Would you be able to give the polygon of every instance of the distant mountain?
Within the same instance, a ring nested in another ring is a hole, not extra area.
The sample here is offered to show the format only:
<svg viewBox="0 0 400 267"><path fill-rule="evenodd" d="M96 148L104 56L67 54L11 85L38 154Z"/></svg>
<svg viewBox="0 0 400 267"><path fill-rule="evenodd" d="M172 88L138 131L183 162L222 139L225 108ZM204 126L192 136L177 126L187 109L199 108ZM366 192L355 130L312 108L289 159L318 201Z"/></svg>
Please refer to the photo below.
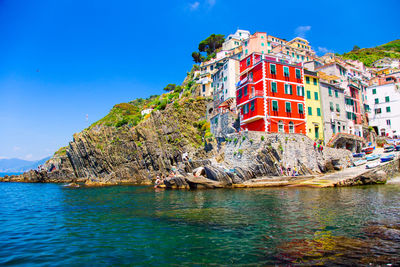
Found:
<svg viewBox="0 0 400 267"><path fill-rule="evenodd" d="M0 159L0 172L24 172L32 169L36 169L38 166L44 164L48 159L49 161L50 157L46 157L46 158L36 161L29 161L15 158L9 159Z"/></svg>
<svg viewBox="0 0 400 267"><path fill-rule="evenodd" d="M363 62L366 66L370 67L373 62L377 60L385 57L394 58L400 58L400 39L398 39L388 43L372 48L359 48L355 46L353 50L340 56L345 59L359 60L359 61Z"/></svg>

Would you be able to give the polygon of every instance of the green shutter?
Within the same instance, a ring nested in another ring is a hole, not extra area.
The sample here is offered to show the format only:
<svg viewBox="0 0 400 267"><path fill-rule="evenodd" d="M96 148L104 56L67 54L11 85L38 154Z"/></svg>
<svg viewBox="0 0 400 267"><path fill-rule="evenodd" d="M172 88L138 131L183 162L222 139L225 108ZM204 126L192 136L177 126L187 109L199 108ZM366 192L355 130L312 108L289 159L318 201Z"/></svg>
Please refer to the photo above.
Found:
<svg viewBox="0 0 400 267"><path fill-rule="evenodd" d="M328 87L328 92L329 96L332 96L332 91L330 87Z"/></svg>
<svg viewBox="0 0 400 267"><path fill-rule="evenodd" d="M307 99L311 99L311 93L308 89L307 92Z"/></svg>
<svg viewBox="0 0 400 267"><path fill-rule="evenodd" d="M385 98L385 102L390 102L390 100L389 96L386 96Z"/></svg>
<svg viewBox="0 0 400 267"><path fill-rule="evenodd" d="M338 98L339 97L338 92L338 90L335 90L335 97Z"/></svg>
<svg viewBox="0 0 400 267"><path fill-rule="evenodd" d="M315 101L316 100L318 100L318 92L314 92Z"/></svg>
<svg viewBox="0 0 400 267"><path fill-rule="evenodd" d="M291 112L291 103L290 102L286 102L285 107L286 105L286 112Z"/></svg>
<svg viewBox="0 0 400 267"><path fill-rule="evenodd" d="M386 108L386 112L389 113L391 112L391 110L390 106L387 106Z"/></svg>
<svg viewBox="0 0 400 267"><path fill-rule="evenodd" d="M307 76L306 79L306 83L309 84L310 84L310 77Z"/></svg>
<svg viewBox="0 0 400 267"><path fill-rule="evenodd" d="M296 78L299 79L301 78L301 73L300 69L296 69Z"/></svg>
<svg viewBox="0 0 400 267"><path fill-rule="evenodd" d="M272 103L273 111L278 111L278 101L273 100Z"/></svg>
<svg viewBox="0 0 400 267"><path fill-rule="evenodd" d="M339 112L340 112L340 109L339 104L336 104L336 111Z"/></svg>
<svg viewBox="0 0 400 267"><path fill-rule="evenodd" d="M272 90L272 92L276 93L277 91L277 86L276 82L272 82L271 84Z"/></svg>
<svg viewBox="0 0 400 267"><path fill-rule="evenodd" d="M373 89L372 92L374 94L376 94L376 89Z"/></svg>
<svg viewBox="0 0 400 267"><path fill-rule="evenodd" d="M299 112L299 114L303 114L304 112L303 104L298 104Z"/></svg>
<svg viewBox="0 0 400 267"><path fill-rule="evenodd" d="M319 108L317 108L317 116L321 116L321 109Z"/></svg>
<svg viewBox="0 0 400 267"><path fill-rule="evenodd" d="M333 111L334 111L334 107L332 102L330 102L330 110Z"/></svg>
<svg viewBox="0 0 400 267"><path fill-rule="evenodd" d="M271 67L271 74L276 74L276 66L272 64L270 65Z"/></svg>
<svg viewBox="0 0 400 267"><path fill-rule="evenodd" d="M255 101L253 101L255 100L251 101L251 105L250 108L253 112L255 108Z"/></svg>
<svg viewBox="0 0 400 267"><path fill-rule="evenodd" d="M312 115L312 107L308 107L308 115Z"/></svg>
<svg viewBox="0 0 400 267"><path fill-rule="evenodd" d="M294 85L290 84L290 95L294 94L293 93L293 86Z"/></svg>
<svg viewBox="0 0 400 267"><path fill-rule="evenodd" d="M379 104L379 98L375 98L375 104Z"/></svg>

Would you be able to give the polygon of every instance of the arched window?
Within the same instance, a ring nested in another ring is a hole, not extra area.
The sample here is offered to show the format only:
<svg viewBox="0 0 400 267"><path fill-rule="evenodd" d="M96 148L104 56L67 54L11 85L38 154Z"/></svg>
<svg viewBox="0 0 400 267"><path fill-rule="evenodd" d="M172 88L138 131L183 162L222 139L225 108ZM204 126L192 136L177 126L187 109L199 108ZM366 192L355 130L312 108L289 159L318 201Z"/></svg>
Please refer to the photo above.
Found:
<svg viewBox="0 0 400 267"><path fill-rule="evenodd" d="M282 133L286 132L284 130L284 125L282 120L280 120L278 124L278 132Z"/></svg>
<svg viewBox="0 0 400 267"><path fill-rule="evenodd" d="M295 132L294 129L294 124L291 120L289 123L289 133L294 133Z"/></svg>

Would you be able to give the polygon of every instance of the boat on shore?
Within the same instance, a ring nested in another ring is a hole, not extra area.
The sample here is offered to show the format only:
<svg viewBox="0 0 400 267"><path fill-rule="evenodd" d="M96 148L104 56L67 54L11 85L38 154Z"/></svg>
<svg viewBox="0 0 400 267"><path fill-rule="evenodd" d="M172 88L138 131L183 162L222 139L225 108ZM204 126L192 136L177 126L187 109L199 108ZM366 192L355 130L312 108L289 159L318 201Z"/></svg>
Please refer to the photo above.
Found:
<svg viewBox="0 0 400 267"><path fill-rule="evenodd" d="M362 152L364 152L366 154L372 154L375 148L374 146L370 146L368 147L362 148Z"/></svg>
<svg viewBox="0 0 400 267"><path fill-rule="evenodd" d="M383 156L380 158L381 162L386 162L390 161L394 159L394 154L390 154L390 155Z"/></svg>
<svg viewBox="0 0 400 267"><path fill-rule="evenodd" d="M368 156L365 158L367 161L373 161L380 158L380 155L376 154Z"/></svg>
<svg viewBox="0 0 400 267"><path fill-rule="evenodd" d="M354 153L352 154L353 158L361 158L365 157L365 153L363 152L359 153Z"/></svg>
<svg viewBox="0 0 400 267"><path fill-rule="evenodd" d="M377 167L380 166L380 162L377 161L377 162L370 163L366 165L367 170L368 169L372 169Z"/></svg>
<svg viewBox="0 0 400 267"><path fill-rule="evenodd" d="M367 163L367 160L363 159L359 160L358 160L354 162L353 161L354 166L359 166L364 164Z"/></svg>
<svg viewBox="0 0 400 267"><path fill-rule="evenodd" d="M390 152L393 152L395 148L394 145L388 145L384 146L384 152L386 153Z"/></svg>

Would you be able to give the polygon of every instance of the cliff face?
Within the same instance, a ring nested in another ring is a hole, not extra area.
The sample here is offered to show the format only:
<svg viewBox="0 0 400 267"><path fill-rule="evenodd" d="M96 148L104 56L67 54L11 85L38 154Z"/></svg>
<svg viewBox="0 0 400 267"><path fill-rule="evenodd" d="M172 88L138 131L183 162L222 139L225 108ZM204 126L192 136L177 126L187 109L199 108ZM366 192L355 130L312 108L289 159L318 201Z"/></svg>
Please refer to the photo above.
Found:
<svg viewBox="0 0 400 267"><path fill-rule="evenodd" d="M40 182L69 182L76 181L80 182L95 181L110 183L118 183L122 182L140 184L148 184L157 175L161 173L167 174L172 168L182 161L182 154L186 152L194 160L207 157L204 147L203 137L207 132L207 124L202 121L208 100L201 98L183 98L166 106L164 110L155 110L143 121L136 126L131 127L128 123L118 127L107 124L97 124L75 135L69 145L58 153L44 165L41 171L31 171L20 176L11 178L12 181Z"/></svg>

